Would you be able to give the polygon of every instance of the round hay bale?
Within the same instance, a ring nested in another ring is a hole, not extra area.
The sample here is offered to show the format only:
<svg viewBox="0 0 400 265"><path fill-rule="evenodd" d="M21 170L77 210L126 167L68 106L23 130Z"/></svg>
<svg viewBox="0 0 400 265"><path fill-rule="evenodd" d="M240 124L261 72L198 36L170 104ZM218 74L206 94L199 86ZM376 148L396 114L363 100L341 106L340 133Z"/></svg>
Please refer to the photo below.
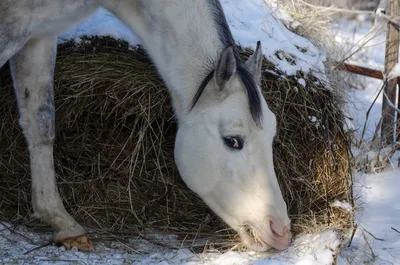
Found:
<svg viewBox="0 0 400 265"><path fill-rule="evenodd" d="M173 154L176 126L168 93L155 68L143 49L139 47L132 48L125 42L105 37L88 37L78 44L71 41L59 45L55 76L56 129L55 156L56 175L60 192L66 208L79 223L98 234L111 233L121 236L149 232L179 234L177 244L203 247L209 244L224 250L238 242L238 238L182 181L175 166ZM329 84L325 84L311 75L291 77L266 71L263 76L262 89L269 106L277 116L278 132L274 144L274 158L275 168L293 223L293 233L298 234L333 229L345 230L351 227L352 214L330 205L336 200L352 204L349 157L349 147L343 127L344 116L340 107L342 103L340 94L328 89ZM44 224L31 218L29 157L25 141L18 123L18 115L9 70L7 65L0 71L0 84L2 91L0 98L0 218L15 223L20 223L38 228ZM264 60L264 68L277 72L268 61ZM305 78L306 86L302 88L296 80L299 77ZM242 49L240 53L244 60L252 51Z"/></svg>

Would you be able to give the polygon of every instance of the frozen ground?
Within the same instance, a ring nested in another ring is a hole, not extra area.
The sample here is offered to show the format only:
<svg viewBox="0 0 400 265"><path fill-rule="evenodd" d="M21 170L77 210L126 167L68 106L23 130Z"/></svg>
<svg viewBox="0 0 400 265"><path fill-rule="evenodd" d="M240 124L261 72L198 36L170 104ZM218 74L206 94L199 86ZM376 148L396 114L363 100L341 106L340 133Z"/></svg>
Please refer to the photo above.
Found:
<svg viewBox="0 0 400 265"><path fill-rule="evenodd" d="M116 240L112 242L96 242L95 250L89 253L85 253L78 251L66 251L62 248L54 246L48 246L35 250L36 247L46 244L51 236L51 234L40 234L28 232L23 226L12 232L4 228L4 225L0 225L0 264L102 264L106 265L123 264L139 264L148 265L152 264L167 265L178 265L183 264L187 265L204 264L238 264L273 265L296 264L300 265L311 264L332 264L333 259L332 256L339 243L335 233L329 231L324 233L314 235L310 235L299 238L294 243L287 251L272 255L262 255L254 253L240 253L231 251L223 254L214 253L212 254L199 254L195 255L186 249L174 250L156 245L144 240L135 238L123 242ZM28 251L32 251L26 254L24 254Z"/></svg>
<svg viewBox="0 0 400 265"><path fill-rule="evenodd" d="M94 251L87 253L68 251L51 245L36 249L37 247L47 243L51 234L40 234L29 232L25 227L18 227L11 232L3 222L0 226L0 264L164 264L242 264L269 265L280 264L317 265L332 264L339 242L335 233L330 231L320 234L298 237L289 249L277 254L264 254L228 252L224 253L193 254L188 249L171 250L141 239L133 238L127 241L97 242ZM338 259L338 264L400 264L400 233L394 230L400 230L400 170L395 171L390 169L378 174L367 174L360 172L354 175L356 203L359 208L356 221L359 225L350 246L342 251ZM311 43L287 30L279 20L271 16L272 10L260 0L221 0L235 39L244 46L254 47L258 38L262 41L264 54L282 70L290 74L301 68L304 72L312 68L323 69L322 62L325 57L317 51ZM78 38L83 34L108 35L126 40L132 44L139 44L136 37L110 13L101 10L75 29L60 36L60 42L64 38ZM351 101L348 111L356 128L362 128L365 121L365 114L381 85L381 81L364 78L365 90L352 90L349 94ZM382 69L384 54L384 36L381 35L351 58L350 62ZM334 32L337 41L349 47L366 35L373 24L365 22L358 24L354 21L339 21L338 30ZM382 99L378 99L369 118L366 139L371 139L375 125L379 118ZM294 57L299 64L293 65L286 60L277 60L275 53L280 50L284 50L288 53L281 57ZM278 17L289 19L283 11ZM266 0L270 4L275 2L271 0Z"/></svg>

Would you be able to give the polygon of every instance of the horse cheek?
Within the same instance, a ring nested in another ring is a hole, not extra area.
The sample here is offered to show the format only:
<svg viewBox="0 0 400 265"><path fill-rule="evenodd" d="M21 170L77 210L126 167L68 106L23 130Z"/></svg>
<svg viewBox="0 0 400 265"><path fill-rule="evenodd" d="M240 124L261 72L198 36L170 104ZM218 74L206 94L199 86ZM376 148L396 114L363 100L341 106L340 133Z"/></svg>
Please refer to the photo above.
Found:
<svg viewBox="0 0 400 265"><path fill-rule="evenodd" d="M213 191L219 180L220 170L218 167L218 154L209 150L213 143L208 143L204 141L204 137L197 137L198 135L202 135L201 128L197 127L189 126L184 125L179 128L176 135L174 155L175 155L175 161L180 175L183 180L190 189L201 196L202 195L206 195Z"/></svg>

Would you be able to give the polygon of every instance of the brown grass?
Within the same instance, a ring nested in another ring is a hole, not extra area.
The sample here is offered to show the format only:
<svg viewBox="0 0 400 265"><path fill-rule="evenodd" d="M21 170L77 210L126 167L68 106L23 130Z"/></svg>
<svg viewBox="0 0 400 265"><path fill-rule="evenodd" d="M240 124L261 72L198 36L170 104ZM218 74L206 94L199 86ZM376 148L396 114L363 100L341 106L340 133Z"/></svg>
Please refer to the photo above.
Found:
<svg viewBox="0 0 400 265"><path fill-rule="evenodd" d="M237 236L195 195L183 183L174 164L173 151L176 127L167 90L147 56L141 48L129 49L126 43L108 38L95 38L78 45L71 42L59 46L55 78L56 128L55 162L58 185L67 210L82 224L97 235L106 233L119 237L150 231L179 235L176 245L203 247L207 245L224 249L234 246L238 241ZM341 95L324 88L329 86L310 76L303 77L307 82L307 87L303 88L298 85L294 77L279 77L265 71L262 84L264 95L278 120L278 133L274 145L274 158L276 170L293 223L293 231L297 234L333 229L345 230L351 227L352 215L330 205L335 199L352 203L351 192L348 138L342 128ZM0 73L0 84L2 91L0 99L0 218L17 224L23 224L38 229L44 224L28 217L31 210L29 159L24 138L18 124L17 110L8 68L4 66ZM309 116L314 116L323 121L322 125L312 121ZM245 59L249 54L249 50L242 50L241 54ZM264 67L275 70L265 59Z"/></svg>

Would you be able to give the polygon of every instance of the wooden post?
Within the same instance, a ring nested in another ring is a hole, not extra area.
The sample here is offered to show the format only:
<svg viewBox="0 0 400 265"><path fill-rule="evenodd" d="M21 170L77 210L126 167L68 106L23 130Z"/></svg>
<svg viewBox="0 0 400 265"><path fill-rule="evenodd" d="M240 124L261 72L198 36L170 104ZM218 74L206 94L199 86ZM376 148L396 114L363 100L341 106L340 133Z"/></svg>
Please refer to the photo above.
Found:
<svg viewBox="0 0 400 265"><path fill-rule="evenodd" d="M397 119L396 138L396 142L399 143L400 143L400 113L397 113ZM400 109L400 77L397 78L398 88L398 97L397 108ZM400 169L400 157L399 155L398 162L398 166Z"/></svg>
<svg viewBox="0 0 400 265"><path fill-rule="evenodd" d="M396 134L397 132L396 141L400 143L400 113L397 113L397 127ZM397 108L400 109L400 77L397 78L398 90L398 95ZM399 158L399 164L400 162L400 156ZM400 163L399 166L400 168Z"/></svg>
<svg viewBox="0 0 400 265"><path fill-rule="evenodd" d="M397 123L396 134L397 132L396 140L399 144L400 142L400 113L397 113ZM400 109L400 77L397 78L398 88L398 97L397 108ZM398 166L400 169L400 157L399 155L398 162Z"/></svg>
<svg viewBox="0 0 400 265"><path fill-rule="evenodd" d="M389 73L398 62L399 48L400 41L399 26L389 21L388 22L388 28L386 40L385 69L384 67L385 76ZM381 129L382 145L389 145L393 144L395 136L395 110L390 107L385 97L383 95L382 114L382 125ZM388 97L391 102L396 106L396 92L397 78L387 81L384 91ZM400 0L390 0L386 14L390 16L400 15Z"/></svg>

